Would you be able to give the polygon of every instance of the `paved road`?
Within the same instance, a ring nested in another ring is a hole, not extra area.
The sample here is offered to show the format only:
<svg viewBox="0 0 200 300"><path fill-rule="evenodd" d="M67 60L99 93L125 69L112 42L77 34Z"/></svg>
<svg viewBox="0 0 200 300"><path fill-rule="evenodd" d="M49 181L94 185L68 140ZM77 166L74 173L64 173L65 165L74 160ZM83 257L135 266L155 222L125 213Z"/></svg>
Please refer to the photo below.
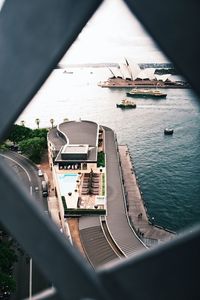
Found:
<svg viewBox="0 0 200 300"><path fill-rule="evenodd" d="M106 162L107 172L107 223L111 233L115 241L119 247L126 256L131 256L137 253L142 250L146 249L145 245L138 238L131 228L128 222L124 202L124 198L119 165L114 133L110 128L104 127L105 131Z"/></svg>
<svg viewBox="0 0 200 300"><path fill-rule="evenodd" d="M47 211L48 209L46 198L42 197L41 182L42 179L38 176L37 171L37 167L33 164L27 159L24 156L20 155L16 152L9 151L1 155L2 158L6 160L6 162L12 169L15 174L19 180L20 184L23 184L24 188L28 189L32 195L35 200L36 204L37 204L43 209L41 210ZM38 192L36 189L34 188L38 188Z"/></svg>
<svg viewBox="0 0 200 300"><path fill-rule="evenodd" d="M22 156L15 152L8 151L8 152L0 154L0 158L9 166L7 167L12 168L13 176L17 176L20 185L23 185L25 189L27 189L33 197L33 201L35 201L40 208L46 213L48 209L47 202L46 198L42 197L41 184L41 179L38 175L36 166ZM27 298L30 294L34 294L39 292L50 286L51 286L38 269L37 267L27 254L21 250L18 245L18 262L15 267L15 274L17 282L17 289L14 295L12 295L11 300L17 300ZM30 277L32 279L30 282Z"/></svg>

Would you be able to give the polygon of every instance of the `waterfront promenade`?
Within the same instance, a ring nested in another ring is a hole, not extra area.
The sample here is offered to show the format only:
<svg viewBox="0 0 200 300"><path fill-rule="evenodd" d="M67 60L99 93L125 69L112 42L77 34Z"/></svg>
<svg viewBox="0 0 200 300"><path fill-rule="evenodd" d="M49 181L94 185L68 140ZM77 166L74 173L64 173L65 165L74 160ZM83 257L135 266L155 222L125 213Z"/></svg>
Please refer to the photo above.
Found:
<svg viewBox="0 0 200 300"><path fill-rule="evenodd" d="M164 241L172 238L176 235L164 230L150 224L136 179L127 145L122 145L118 146L114 132L110 128L104 127L105 133L106 157L107 169L107 214L106 221L111 234L117 245L121 249L125 256L133 256L146 248L144 244L150 247ZM112 250L106 241L101 228L99 218L85 218L81 217L78 231L78 219L75 226L71 227L71 221L68 219L71 235L73 242L83 255L82 243L90 261L95 268L109 261L117 259L117 255ZM51 217L60 229L59 210L58 205L56 205L55 190L51 188L48 203ZM39 166L48 177L50 187L53 187L52 175L47 161ZM95 227L91 221L92 219L96 220ZM69 232L64 232L68 236ZM132 230L130 224L135 231ZM81 241L79 235L81 233ZM93 245L90 241L94 241Z"/></svg>
<svg viewBox="0 0 200 300"><path fill-rule="evenodd" d="M124 199L124 194L122 182L121 177L121 170L119 164L119 159L117 151L117 145L115 135L111 129L104 126L105 134L106 163L107 175L106 173L107 195L107 216L106 218L108 227L114 240L123 253L127 256L131 256L138 253L146 248L144 244L130 226L128 218L126 213L126 209Z"/></svg>
<svg viewBox="0 0 200 300"><path fill-rule="evenodd" d="M165 229L160 228L156 226L149 222L148 215L146 209L145 204L142 198L141 192L138 185L134 169L132 160L127 145L120 145L118 146L120 162L124 187L127 211L130 220L135 230L145 243L152 245L157 244L164 241L172 239L175 237L175 234Z"/></svg>

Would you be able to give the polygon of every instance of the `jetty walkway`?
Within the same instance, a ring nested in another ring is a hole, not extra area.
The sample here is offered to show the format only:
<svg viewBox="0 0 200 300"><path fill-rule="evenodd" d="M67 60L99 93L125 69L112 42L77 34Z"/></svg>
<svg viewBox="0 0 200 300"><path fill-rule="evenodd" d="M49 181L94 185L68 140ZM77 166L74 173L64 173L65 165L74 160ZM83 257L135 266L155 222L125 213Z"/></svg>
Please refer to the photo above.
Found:
<svg viewBox="0 0 200 300"><path fill-rule="evenodd" d="M122 177L124 186L127 211L130 221L135 230L144 242L149 246L172 239L176 236L175 234L167 230L168 229L161 228L151 223L148 216L144 202L142 198L135 174L131 156L130 155L129 150L127 145L119 145L118 147L120 162L122 173Z"/></svg>

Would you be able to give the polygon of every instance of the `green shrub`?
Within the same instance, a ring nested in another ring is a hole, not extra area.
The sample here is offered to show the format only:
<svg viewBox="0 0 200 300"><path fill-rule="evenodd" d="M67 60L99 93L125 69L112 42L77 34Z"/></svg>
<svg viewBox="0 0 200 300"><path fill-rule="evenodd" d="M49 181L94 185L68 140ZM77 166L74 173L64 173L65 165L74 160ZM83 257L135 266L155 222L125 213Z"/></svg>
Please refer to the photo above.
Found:
<svg viewBox="0 0 200 300"><path fill-rule="evenodd" d="M42 155L46 146L46 139L43 137L35 137L27 139L26 139L23 141L19 142L19 147L21 150L23 154L24 154L35 163L39 163Z"/></svg>
<svg viewBox="0 0 200 300"><path fill-rule="evenodd" d="M66 217L69 216L75 216L92 215L104 215L106 214L106 210L104 209L89 209L79 208L77 209L69 208L65 210L64 213Z"/></svg>
<svg viewBox="0 0 200 300"><path fill-rule="evenodd" d="M101 152L98 152L97 161L97 167L105 167L105 153L103 151L99 151Z"/></svg>
<svg viewBox="0 0 200 300"><path fill-rule="evenodd" d="M65 198L65 196L61 196L62 201L64 210L65 212L67 210L67 206Z"/></svg>

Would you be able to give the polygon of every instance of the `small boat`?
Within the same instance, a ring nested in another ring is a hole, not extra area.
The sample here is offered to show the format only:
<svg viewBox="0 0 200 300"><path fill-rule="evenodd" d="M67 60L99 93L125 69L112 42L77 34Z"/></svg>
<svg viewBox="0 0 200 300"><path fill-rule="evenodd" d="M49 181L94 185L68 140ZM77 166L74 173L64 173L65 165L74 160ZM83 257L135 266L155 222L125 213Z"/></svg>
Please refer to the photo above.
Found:
<svg viewBox="0 0 200 300"><path fill-rule="evenodd" d="M124 109L129 108L136 108L136 104L134 102L127 99L124 99L120 102L122 103L116 104L116 107Z"/></svg>
<svg viewBox="0 0 200 300"><path fill-rule="evenodd" d="M172 135L174 131L172 128L165 128L164 130L164 134L167 135Z"/></svg>
<svg viewBox="0 0 200 300"><path fill-rule="evenodd" d="M73 74L73 72L71 71L64 70L63 73L68 74Z"/></svg>
<svg viewBox="0 0 200 300"><path fill-rule="evenodd" d="M165 93L163 93L159 90L143 89L132 89L131 91L126 93L128 95L126 96L137 97L143 97L160 98L164 98L168 95Z"/></svg>

